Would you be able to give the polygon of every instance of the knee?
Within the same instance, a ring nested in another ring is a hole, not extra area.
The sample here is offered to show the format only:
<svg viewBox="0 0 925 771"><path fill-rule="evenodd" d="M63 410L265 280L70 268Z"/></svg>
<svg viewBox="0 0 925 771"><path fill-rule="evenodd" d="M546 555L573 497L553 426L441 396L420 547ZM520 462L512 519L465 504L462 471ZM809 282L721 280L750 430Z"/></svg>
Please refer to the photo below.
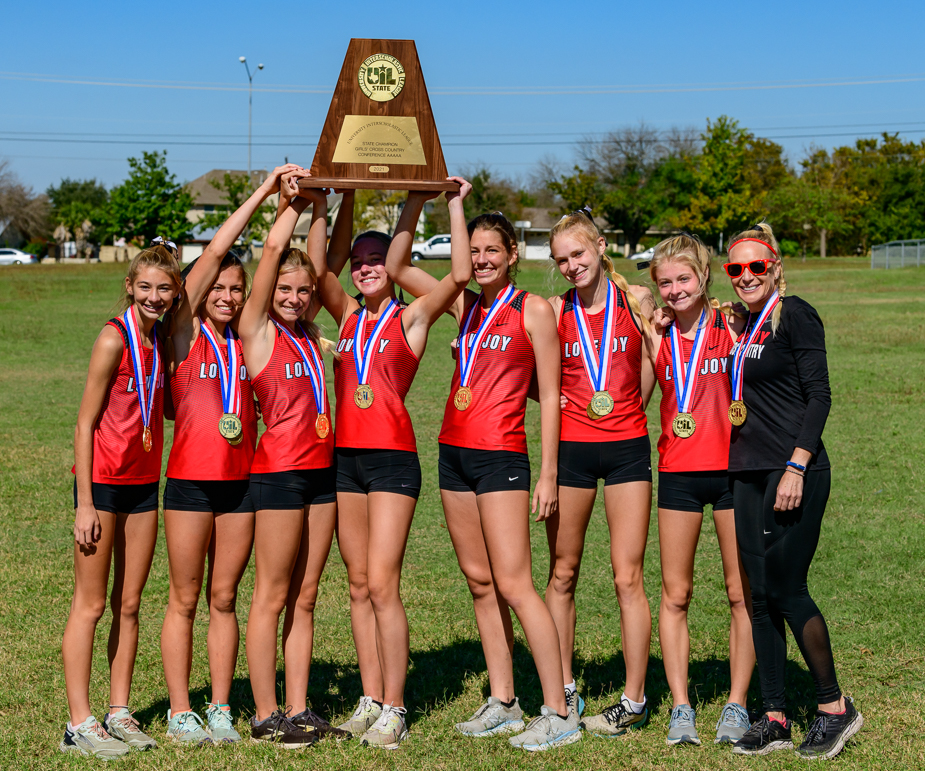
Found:
<svg viewBox="0 0 925 771"><path fill-rule="evenodd" d="M77 616L85 622L96 624L102 617L105 611L107 603L105 596L91 597L83 597L79 595L75 595L72 604L71 614Z"/></svg>
<svg viewBox="0 0 925 771"><path fill-rule="evenodd" d="M135 594L129 595L123 594L119 596L113 595L110 599L110 605L114 617L119 616L125 618L133 618L137 619L139 612L141 601L141 594Z"/></svg>
<svg viewBox="0 0 925 771"><path fill-rule="evenodd" d="M514 577L505 577L497 580L498 591L509 607L517 614L526 598L531 594L536 592L532 584L532 580L528 583L521 579Z"/></svg>
<svg viewBox="0 0 925 771"><path fill-rule="evenodd" d="M369 603L371 596L371 591L367 575L363 574L349 577L349 593L351 604L365 604Z"/></svg>
<svg viewBox="0 0 925 771"><path fill-rule="evenodd" d="M295 603L295 609L298 613L303 614L312 615L316 606L317 596L317 583L309 586L303 587Z"/></svg>
<svg viewBox="0 0 925 771"><path fill-rule="evenodd" d="M626 599L630 599L643 592L643 576L641 568L631 567L623 567L614 571L614 584L617 595L621 600Z"/></svg>
<svg viewBox="0 0 925 771"><path fill-rule="evenodd" d="M236 590L229 588L213 589L209 599L209 608L211 614L234 614L236 610L236 598L237 594Z"/></svg>
<svg viewBox="0 0 925 771"><path fill-rule="evenodd" d="M190 593L171 593L168 605L168 611L189 620L194 620L198 603L198 596Z"/></svg>
<svg viewBox="0 0 925 771"><path fill-rule="evenodd" d="M496 590L495 584L491 575L490 571L468 571L465 575L470 592L472 594L474 601L478 601L493 598Z"/></svg>
<svg viewBox="0 0 925 771"><path fill-rule="evenodd" d="M661 602L663 611L673 614L686 614L689 609L693 593L693 587L690 583L685 585L680 585L669 588L663 587Z"/></svg>
<svg viewBox="0 0 925 771"><path fill-rule="evenodd" d="M559 560L556 564L549 585L549 587L555 595L574 597L578 580L579 570L579 566L575 563L570 563Z"/></svg>
<svg viewBox="0 0 925 771"><path fill-rule="evenodd" d="M392 582L383 580L384 581L374 581L370 586L368 594L369 598L374 609L383 609L392 604L398 597L397 587Z"/></svg>

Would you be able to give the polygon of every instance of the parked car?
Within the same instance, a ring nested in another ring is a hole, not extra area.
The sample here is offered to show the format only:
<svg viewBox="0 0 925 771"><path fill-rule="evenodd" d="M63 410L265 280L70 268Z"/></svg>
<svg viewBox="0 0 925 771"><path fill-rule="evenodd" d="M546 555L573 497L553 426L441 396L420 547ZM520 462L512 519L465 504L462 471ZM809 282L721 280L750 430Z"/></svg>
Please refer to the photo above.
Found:
<svg viewBox="0 0 925 771"><path fill-rule="evenodd" d="M0 248L0 265L9 265L30 264L38 262L37 258L33 255L18 249L10 248Z"/></svg>
<svg viewBox="0 0 925 771"><path fill-rule="evenodd" d="M641 260L650 260L654 257L655 247L651 247L643 252L638 252L630 256L629 259L634 261Z"/></svg>
<svg viewBox="0 0 925 771"><path fill-rule="evenodd" d="M451 239L449 234L440 234L432 237L422 244L414 244L412 248L412 260L416 261L423 259L450 259L451 249L450 245Z"/></svg>

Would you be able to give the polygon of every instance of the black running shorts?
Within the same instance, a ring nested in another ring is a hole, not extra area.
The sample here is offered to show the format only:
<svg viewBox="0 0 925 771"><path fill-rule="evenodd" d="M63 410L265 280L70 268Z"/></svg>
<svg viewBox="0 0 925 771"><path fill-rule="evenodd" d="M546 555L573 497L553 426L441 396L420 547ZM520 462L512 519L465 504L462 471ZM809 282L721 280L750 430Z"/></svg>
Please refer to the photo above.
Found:
<svg viewBox="0 0 925 771"><path fill-rule="evenodd" d="M250 496L256 511L267 510L293 510L316 504L332 503L336 501L335 478L335 466L328 468L252 474L250 478Z"/></svg>
<svg viewBox="0 0 925 771"><path fill-rule="evenodd" d="M485 450L459 447L440 443L439 448L439 481L440 489L456 492L474 492L478 495L491 492L516 490L530 492L530 467L528 454L505 450Z"/></svg>
<svg viewBox="0 0 925 771"><path fill-rule="evenodd" d="M255 512L249 490L249 480L196 481L167 478L163 499L163 510L186 511L196 511L218 513Z"/></svg>
<svg viewBox="0 0 925 771"><path fill-rule="evenodd" d="M336 488L338 493L351 493L368 494L374 492L384 492L404 495L418 499L421 487L421 467L417 453L403 450L376 450L345 448L337 448L335 452L337 472L336 477Z"/></svg>
<svg viewBox="0 0 925 771"><path fill-rule="evenodd" d="M603 479L605 486L637 481L652 482L651 459L651 448L648 435L636 438L611 442L583 442L561 441L559 445L558 468L558 485L564 487L595 489L599 479Z"/></svg>
<svg viewBox="0 0 925 771"><path fill-rule="evenodd" d="M122 485L92 482L92 489L93 506L98 510L114 513L132 514L158 510L158 482L133 485ZM73 490L74 508L78 507L77 484L75 478Z"/></svg>
<svg viewBox="0 0 925 771"><path fill-rule="evenodd" d="M710 505L714 511L733 510L733 498L731 481L727 471L706 471L704 472L658 472L658 505L660 509L691 512L703 512L705 506Z"/></svg>

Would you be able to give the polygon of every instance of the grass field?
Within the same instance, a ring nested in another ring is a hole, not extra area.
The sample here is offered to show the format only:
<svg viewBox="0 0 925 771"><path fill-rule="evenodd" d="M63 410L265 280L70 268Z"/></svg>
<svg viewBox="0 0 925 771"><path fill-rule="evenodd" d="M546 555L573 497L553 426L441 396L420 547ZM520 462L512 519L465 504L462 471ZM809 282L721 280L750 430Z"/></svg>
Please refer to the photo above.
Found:
<svg viewBox="0 0 925 771"><path fill-rule="evenodd" d="M826 325L833 403L825 438L833 466L833 490L810 580L811 591L824 612L831 631L841 685L864 712L866 727L836 762L843 769L920 769L925 767L925 622L923 616L925 405L925 270L870 271L864 260L787 261L788 289L816 306ZM67 715L59 647L72 592L72 435L91 346L116 299L124 265L5 267L0 274L0 586L0 766L11 769L81 767L92 762L56 752ZM170 746L164 738L167 704L159 652L159 633L168 592L166 551L161 537L141 610L141 637L132 701L139 720L162 744L154 753L130 755L119 767L176 769L251 768L389 768L488 769L511 768L642 769L803 768L793 753L776 753L763 760L735 759L727 747L665 747L670 704L657 638L653 636L647 690L654 711L648 728L613 742L586 736L579 744L537 756L516 752L502 739L470 740L454 733L453 722L467 718L483 699L487 681L469 597L445 528L437 487L436 438L453 363L448 348L453 326L446 318L437 325L408 401L418 438L425 479L405 562L403 593L411 627L411 666L406 690L411 734L398 753L377 753L353 743L326 741L300 754L253 744L192 750ZM579 588L576 673L591 714L612 702L623 684L617 603L614 598L603 512L597 504ZM717 542L708 516L699 547L691 625L691 692L702 737L708 740L726 698L727 616ZM333 719L351 711L361 691L349 627L346 575L335 545L321 585L309 698L315 710ZM787 688L798 739L811 721L814 697L811 679L792 643ZM527 712L535 716L541 703L539 683L517 624L515 663L519 697ZM208 698L205 634L207 615L200 605L191 689L196 708ZM109 613L99 625L91 703L101 718L108 698L105 647ZM253 710L242 643L231 701L241 729ZM654 511L646 563L646 587L655 616L659 597L657 530ZM554 290L544 266L529 264L520 272L519 285L548 295ZM535 583L543 588L548 562L542 525L533 525ZM527 414L534 469L538 469L538 414L534 404ZM243 633L253 584L252 565L241 584L240 616ZM720 273L716 295L730 300L729 282ZM657 434L657 397L649 412L650 436ZM754 677L748 707L760 705ZM645 278L626 265L632 283Z"/></svg>

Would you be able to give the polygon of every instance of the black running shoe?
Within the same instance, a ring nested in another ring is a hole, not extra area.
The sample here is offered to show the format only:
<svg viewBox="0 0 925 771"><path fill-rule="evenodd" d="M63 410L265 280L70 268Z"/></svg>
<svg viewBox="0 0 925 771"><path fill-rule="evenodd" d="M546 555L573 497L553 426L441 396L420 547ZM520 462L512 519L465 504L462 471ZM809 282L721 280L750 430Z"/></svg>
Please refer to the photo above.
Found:
<svg viewBox="0 0 925 771"><path fill-rule="evenodd" d="M817 711L815 720L800 747L795 751L798 756L807 759L832 759L841 752L849 738L858 732L864 723L863 716L858 712L850 698L846 696L845 701L846 708L844 714L834 714Z"/></svg>
<svg viewBox="0 0 925 771"><path fill-rule="evenodd" d="M296 749L313 745L321 738L318 732L306 731L293 724L288 715L289 709L285 712L278 710L269 717L262 721L256 721L255 717L251 719L251 740L257 742L267 741L277 743L287 749Z"/></svg>
<svg viewBox="0 0 925 771"><path fill-rule="evenodd" d="M327 735L331 735L339 739L348 739L353 735L345 730L333 727L330 723L315 713L311 709L307 709L302 712L295 715L290 718L291 722L298 727L306 731L315 732L321 737Z"/></svg>
<svg viewBox="0 0 925 771"><path fill-rule="evenodd" d="M791 738L791 721L784 724L772 720L765 714L752 724L742 737L733 746L733 753L745 755L764 755L776 750L793 749L793 744Z"/></svg>

